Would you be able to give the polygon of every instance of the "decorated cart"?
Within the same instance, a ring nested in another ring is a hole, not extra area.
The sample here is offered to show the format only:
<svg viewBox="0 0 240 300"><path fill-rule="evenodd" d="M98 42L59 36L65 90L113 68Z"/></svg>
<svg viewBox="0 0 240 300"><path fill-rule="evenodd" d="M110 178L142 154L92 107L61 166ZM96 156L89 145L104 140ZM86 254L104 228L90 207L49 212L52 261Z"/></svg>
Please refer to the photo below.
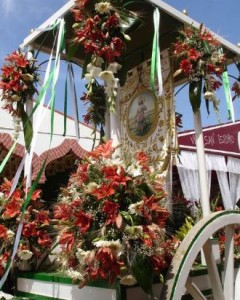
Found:
<svg viewBox="0 0 240 300"><path fill-rule="evenodd" d="M201 98L205 99L207 110L212 106L217 112L219 103L214 92L223 85L229 116L234 122L232 99L240 96L239 76L231 88L226 67L234 62L238 70L237 58L240 54L239 48L209 31L205 27L160 0L122 1L111 1L71 0L26 38L18 51L8 56L2 71L0 86L3 91L4 108L14 117L18 125L22 121L26 152L12 182L5 180L1 187L0 203L1 209L0 238L2 242L0 257L1 290L14 268L15 272L7 284L11 286L16 279L16 296L32 299L133 299L208 299L240 299L239 282L240 275L237 263L239 259L239 235L240 213L237 207L237 193L226 188L228 181L226 172L219 182L224 209L211 213L209 197L207 164L210 159L206 160L200 112ZM74 69L76 65L82 67L87 89L81 98L88 106L84 119L100 132L100 145L90 152L78 163L77 170L71 175L67 186L62 189L52 212L44 209L37 186L47 163L47 155L43 160L35 179L32 183L32 165L34 149L43 117L45 99L50 98L46 105L51 109L49 147L51 147L54 129L55 90L62 59L67 61L67 74L65 98L67 107L67 87L69 83L76 127L76 139L82 139L78 127L78 112ZM190 163L190 155L182 154L182 160L196 166L185 176L177 142L177 126L181 123L174 107L174 86L189 83L189 100L192 107L195 129L196 156ZM201 218L193 220L190 213L197 207L188 201L184 201L180 211L181 223L177 229L174 218L173 165L178 165L180 179L186 179L184 194L193 181L200 188L186 199L196 201ZM49 54L42 87L34 104L32 100L39 84L38 69L36 58L41 51ZM0 167L2 171L17 144L17 138ZM25 182L19 187L18 182L24 167ZM45 270L37 271L46 257ZM218 168L219 174L225 170ZM220 239L216 246L216 236Z"/></svg>

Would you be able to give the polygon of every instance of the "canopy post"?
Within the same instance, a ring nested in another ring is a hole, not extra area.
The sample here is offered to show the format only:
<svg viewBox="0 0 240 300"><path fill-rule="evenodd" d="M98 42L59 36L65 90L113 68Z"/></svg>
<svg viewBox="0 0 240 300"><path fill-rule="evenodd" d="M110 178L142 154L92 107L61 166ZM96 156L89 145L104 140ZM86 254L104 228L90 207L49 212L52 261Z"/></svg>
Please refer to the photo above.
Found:
<svg viewBox="0 0 240 300"><path fill-rule="evenodd" d="M202 210L203 217L209 216L210 212L210 206L208 188L207 172L204 148L204 143L202 126L201 113L199 109L194 115L194 123L195 131L196 145L198 164L199 173L200 193L200 198Z"/></svg>

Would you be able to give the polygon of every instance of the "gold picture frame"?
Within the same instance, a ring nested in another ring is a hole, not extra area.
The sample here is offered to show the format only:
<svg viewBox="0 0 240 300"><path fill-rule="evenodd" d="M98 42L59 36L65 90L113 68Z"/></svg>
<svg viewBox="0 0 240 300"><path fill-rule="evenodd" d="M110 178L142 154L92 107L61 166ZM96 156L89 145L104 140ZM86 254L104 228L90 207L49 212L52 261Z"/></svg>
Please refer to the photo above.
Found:
<svg viewBox="0 0 240 300"><path fill-rule="evenodd" d="M158 121L158 102L156 97L150 89L142 89L134 94L130 99L127 111L126 122L127 131L130 138L135 141L139 142L143 141L153 134L156 128Z"/></svg>

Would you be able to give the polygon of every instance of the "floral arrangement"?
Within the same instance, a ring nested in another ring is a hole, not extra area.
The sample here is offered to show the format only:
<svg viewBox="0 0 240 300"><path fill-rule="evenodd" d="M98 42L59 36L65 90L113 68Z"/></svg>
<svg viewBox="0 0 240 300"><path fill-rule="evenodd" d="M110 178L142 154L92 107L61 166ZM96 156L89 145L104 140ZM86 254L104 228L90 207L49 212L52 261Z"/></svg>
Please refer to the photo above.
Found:
<svg viewBox="0 0 240 300"><path fill-rule="evenodd" d="M1 69L2 71L0 84L0 88L3 90L2 99L5 102L3 108L9 111L10 114L19 116L21 113L21 107L28 99L32 100L32 97L35 92L37 92L36 85L39 80L39 76L37 72L38 68L35 64L35 59L32 57L28 59L26 53L16 51L11 54L7 56L5 60L6 62Z"/></svg>
<svg viewBox="0 0 240 300"><path fill-rule="evenodd" d="M240 97L240 81L238 78L238 80L234 82L231 89L234 93L234 95L232 99L234 101L235 99Z"/></svg>
<svg viewBox="0 0 240 300"><path fill-rule="evenodd" d="M163 270L167 269L172 258L176 243L172 238L167 238L165 228L169 213L166 207L166 194L163 189L161 179L149 164L149 157L143 152L138 152L133 160L121 160L109 141L91 152L89 158L80 162L76 173L71 175L67 188L63 189L59 196L59 200L54 209L54 218L59 221L60 230L58 240L62 250L59 255L58 260L63 272L74 279L80 280L81 287L90 280L99 279L107 279L111 285L118 278L121 284L131 285L138 283L148 295L152 296L152 277L154 273L159 275Z"/></svg>
<svg viewBox="0 0 240 300"><path fill-rule="evenodd" d="M2 91L1 99L4 103L3 108L7 110L14 118L15 123L14 127L19 129L15 131L17 132L21 129L19 125L19 119L21 119L23 123L25 139L27 150L30 144L32 131L31 123L24 109L24 105L27 100L32 100L34 93L37 92L36 86L39 81L38 66L34 63L36 62L33 56L27 58L27 54L23 52L16 51L6 57L5 63L1 69L2 73L0 75L0 88Z"/></svg>
<svg viewBox="0 0 240 300"><path fill-rule="evenodd" d="M204 92L204 99L212 101L216 109L217 108L218 100L217 100L214 92L222 85L221 80L221 76L225 68L225 59L224 55L220 50L220 44L209 31L200 25L199 29L193 26L187 27L184 30L180 31L180 35L177 41L173 45L173 54L180 60L179 65L179 69L175 72L175 76L182 74L189 80L189 94L191 103L194 113L195 113L199 110L201 101L201 93ZM202 86L202 82L204 82L203 88Z"/></svg>
<svg viewBox="0 0 240 300"><path fill-rule="evenodd" d="M50 222L49 211L44 209L44 203L40 198L41 190L35 190L32 195L30 202L24 214L24 220L21 239L19 244L17 253L13 263L14 266L19 267L27 261L33 266L38 267L46 250L51 248L52 244L52 240L50 236ZM12 250L18 227L23 205L25 198L24 185L17 187L9 198L9 194L11 189L12 183L5 178L4 181L0 186L0 277L4 274L5 269Z"/></svg>
<svg viewBox="0 0 240 300"><path fill-rule="evenodd" d="M86 55L84 73L85 78L88 82L87 86L87 93L83 100L89 100L90 107L85 118L86 119L96 124L100 121L103 122L104 118L104 114L106 109L101 111L102 116L100 118L95 116L91 111L96 110L93 99L97 97L101 100L101 106L113 110L115 105L115 98L117 94L117 89L119 84L119 80L117 77L117 73L121 67L119 60L125 48L125 41L130 39L129 36L124 33L123 26L123 14L130 14L121 7L122 1L118 1L114 0L110 1L86 0L75 0L75 8L72 10L74 15L75 23L73 26L75 35L74 42L83 45L84 51ZM98 96L99 84L100 81L104 81L104 95Z"/></svg>

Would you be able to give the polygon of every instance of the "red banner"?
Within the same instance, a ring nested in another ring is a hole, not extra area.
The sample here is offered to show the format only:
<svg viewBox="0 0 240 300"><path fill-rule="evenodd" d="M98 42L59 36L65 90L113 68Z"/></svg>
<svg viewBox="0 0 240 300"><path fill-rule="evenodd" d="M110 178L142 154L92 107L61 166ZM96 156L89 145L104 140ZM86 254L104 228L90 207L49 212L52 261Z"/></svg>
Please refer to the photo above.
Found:
<svg viewBox="0 0 240 300"><path fill-rule="evenodd" d="M240 121L237 122L225 124L217 126L205 128L203 130L203 134L205 150L206 152L211 153L240 157ZM180 149L185 150L196 150L195 138L195 134L193 130L188 132L183 132L178 134L178 140Z"/></svg>

